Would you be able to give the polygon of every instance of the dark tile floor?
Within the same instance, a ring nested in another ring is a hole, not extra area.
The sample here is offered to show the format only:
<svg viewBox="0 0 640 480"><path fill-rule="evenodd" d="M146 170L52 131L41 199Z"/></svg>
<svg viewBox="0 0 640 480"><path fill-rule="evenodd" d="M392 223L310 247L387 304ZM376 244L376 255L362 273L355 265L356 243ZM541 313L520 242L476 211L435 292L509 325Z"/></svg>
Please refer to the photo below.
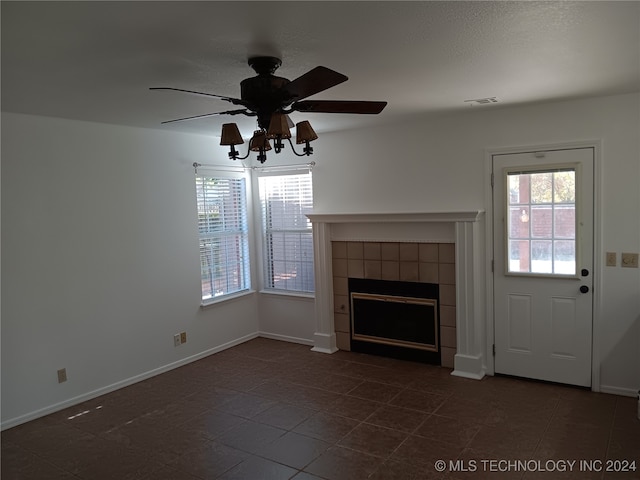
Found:
<svg viewBox="0 0 640 480"><path fill-rule="evenodd" d="M277 479L313 480L402 479L562 479L640 479L640 429L636 399L596 393L567 387L492 376L479 381L452 377L449 369L347 352L328 355L312 352L305 346L259 338L140 383L2 432L1 479L39 480L56 479L116 480ZM636 472L604 472L607 466L616 471L627 465L606 460L635 461ZM446 463L442 472L436 470L439 459Z"/></svg>

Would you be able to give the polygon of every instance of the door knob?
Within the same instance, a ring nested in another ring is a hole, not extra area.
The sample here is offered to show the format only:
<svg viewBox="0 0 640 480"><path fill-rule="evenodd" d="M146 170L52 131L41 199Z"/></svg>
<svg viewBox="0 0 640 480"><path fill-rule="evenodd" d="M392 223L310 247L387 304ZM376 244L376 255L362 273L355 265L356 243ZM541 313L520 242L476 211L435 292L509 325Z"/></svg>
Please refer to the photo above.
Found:
<svg viewBox="0 0 640 480"><path fill-rule="evenodd" d="M582 285L580 288L580 292L583 293L588 293L589 291L589 287L585 285Z"/></svg>
<svg viewBox="0 0 640 480"><path fill-rule="evenodd" d="M582 269L581 271L581 275L584 277L588 276L589 274L589 270L587 269Z"/></svg>

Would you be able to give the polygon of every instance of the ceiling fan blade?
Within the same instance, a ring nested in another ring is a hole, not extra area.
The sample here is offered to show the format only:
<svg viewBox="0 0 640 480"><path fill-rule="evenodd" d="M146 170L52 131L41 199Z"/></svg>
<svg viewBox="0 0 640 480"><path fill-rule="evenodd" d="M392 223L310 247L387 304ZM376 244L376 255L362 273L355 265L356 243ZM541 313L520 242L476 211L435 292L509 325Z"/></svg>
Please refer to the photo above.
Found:
<svg viewBox="0 0 640 480"><path fill-rule="evenodd" d="M379 114L386 106L388 102L372 101L332 101L310 100L295 102L292 106L292 110L296 111L305 112L332 113L367 114Z"/></svg>
<svg viewBox="0 0 640 480"><path fill-rule="evenodd" d="M230 97L219 95L207 93L188 90L176 88L168 87L150 87L149 90L167 90L181 92L186 93L203 96L213 97L228 101L234 104L243 104L242 100Z"/></svg>
<svg viewBox="0 0 640 480"><path fill-rule="evenodd" d="M300 100L337 85L349 79L344 75L322 66L319 66L286 84L282 90L290 96L292 100Z"/></svg>
<svg viewBox="0 0 640 480"><path fill-rule="evenodd" d="M161 124L165 124L170 123L183 121L196 119L222 115L234 115L243 114L248 116L252 116L256 114L254 114L245 109L240 109L236 110L226 111L193 116L180 118L161 122Z"/></svg>

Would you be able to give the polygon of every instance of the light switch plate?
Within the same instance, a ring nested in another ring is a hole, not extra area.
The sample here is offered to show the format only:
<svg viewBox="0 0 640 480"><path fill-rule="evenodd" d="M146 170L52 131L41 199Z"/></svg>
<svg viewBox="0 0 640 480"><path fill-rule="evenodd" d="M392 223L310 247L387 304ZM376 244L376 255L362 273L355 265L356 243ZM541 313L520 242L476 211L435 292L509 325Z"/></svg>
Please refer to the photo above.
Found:
<svg viewBox="0 0 640 480"><path fill-rule="evenodd" d="M633 268L638 268L638 253L624 253L624 251L621 255L621 265L622 267Z"/></svg>
<svg viewBox="0 0 640 480"><path fill-rule="evenodd" d="M614 252L607 252L606 255L606 266L610 266L615 267L617 264L617 254Z"/></svg>

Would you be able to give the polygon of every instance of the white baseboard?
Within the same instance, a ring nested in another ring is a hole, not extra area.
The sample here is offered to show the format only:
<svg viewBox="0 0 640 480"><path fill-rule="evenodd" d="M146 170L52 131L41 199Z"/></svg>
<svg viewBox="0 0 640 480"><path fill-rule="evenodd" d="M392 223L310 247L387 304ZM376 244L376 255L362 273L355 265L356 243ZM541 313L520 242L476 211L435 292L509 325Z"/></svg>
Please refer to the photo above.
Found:
<svg viewBox="0 0 640 480"><path fill-rule="evenodd" d="M616 387L614 386L600 385L600 392L603 393L612 394L621 396L634 397L638 397L638 390L627 388Z"/></svg>
<svg viewBox="0 0 640 480"><path fill-rule="evenodd" d="M258 337L260 333L256 332L185 358L115 383L46 407L5 421L0 424L0 430L4 430L64 409L83 402L131 385L190 363L235 346Z"/></svg>
<svg viewBox="0 0 640 480"><path fill-rule="evenodd" d="M312 346L314 345L313 340L290 336L260 331L258 334L259 337L276 340L299 344L307 345Z"/></svg>

